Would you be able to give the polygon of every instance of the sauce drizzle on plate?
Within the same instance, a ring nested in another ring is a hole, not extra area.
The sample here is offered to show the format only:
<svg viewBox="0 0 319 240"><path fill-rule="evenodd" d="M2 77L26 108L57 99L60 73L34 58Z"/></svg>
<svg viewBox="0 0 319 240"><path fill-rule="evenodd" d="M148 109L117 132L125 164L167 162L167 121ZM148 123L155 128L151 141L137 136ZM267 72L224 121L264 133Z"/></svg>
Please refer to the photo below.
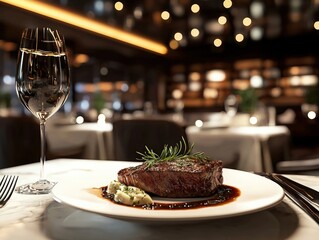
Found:
<svg viewBox="0 0 319 240"><path fill-rule="evenodd" d="M131 205L133 206L125 205L125 206L144 209L151 210L177 210L194 209L199 208L216 206L229 203L235 200L240 194L240 190L232 186L222 185L217 188L215 194L210 197L204 199L192 201L181 202L171 203L167 203L158 201L154 201L154 203L149 205ZM103 186L105 187L101 187L102 192L102 196L107 199L108 199L117 204L121 204L114 201L113 198L113 194L107 193L107 186Z"/></svg>

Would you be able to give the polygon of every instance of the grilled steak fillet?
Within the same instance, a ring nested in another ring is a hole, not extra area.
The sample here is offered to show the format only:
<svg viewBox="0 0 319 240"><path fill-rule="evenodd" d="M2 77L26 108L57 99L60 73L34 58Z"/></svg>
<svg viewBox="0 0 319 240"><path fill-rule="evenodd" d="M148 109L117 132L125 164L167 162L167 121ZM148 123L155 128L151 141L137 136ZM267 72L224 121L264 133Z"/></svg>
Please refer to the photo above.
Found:
<svg viewBox="0 0 319 240"><path fill-rule="evenodd" d="M222 162L217 160L210 160L203 162L196 159L181 159L183 160L165 161L161 161L148 168L146 162L140 165L123 169L118 172L118 179L122 184L138 187L149 193L152 193L158 196L163 197L177 198L186 197L202 197L211 196L217 187L223 183L222 168Z"/></svg>

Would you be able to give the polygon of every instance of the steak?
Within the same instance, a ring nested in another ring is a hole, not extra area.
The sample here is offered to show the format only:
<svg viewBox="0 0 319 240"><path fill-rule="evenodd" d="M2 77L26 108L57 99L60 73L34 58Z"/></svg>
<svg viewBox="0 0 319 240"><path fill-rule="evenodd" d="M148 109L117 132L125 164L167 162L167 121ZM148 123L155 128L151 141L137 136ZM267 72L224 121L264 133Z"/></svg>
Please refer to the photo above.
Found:
<svg viewBox="0 0 319 240"><path fill-rule="evenodd" d="M133 186L143 189L146 192L154 194L161 197L179 198L198 197L205 197L213 195L217 187L223 184L222 167L222 161L216 160L209 160L203 161L195 159L178 159L171 161L160 161L150 166L145 161L144 163L134 167L124 168L118 172L118 181L126 185Z"/></svg>

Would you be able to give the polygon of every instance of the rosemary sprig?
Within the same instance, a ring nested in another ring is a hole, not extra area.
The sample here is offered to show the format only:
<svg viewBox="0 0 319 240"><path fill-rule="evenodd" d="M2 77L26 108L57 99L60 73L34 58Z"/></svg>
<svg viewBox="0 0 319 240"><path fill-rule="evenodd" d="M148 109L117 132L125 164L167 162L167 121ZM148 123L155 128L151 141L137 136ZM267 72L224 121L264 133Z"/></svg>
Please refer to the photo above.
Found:
<svg viewBox="0 0 319 240"><path fill-rule="evenodd" d="M182 140L174 146L163 145L165 146L160 154L155 153L152 149L150 149L146 146L145 145L146 151L147 152L141 153L142 152L137 152L137 153L142 156L140 160L144 160L147 164L146 168L150 168L152 166L156 163L164 161L172 161L178 159L182 160L185 159L197 159L204 162L208 160L208 158L204 153L200 152L192 153L192 152L194 145L193 143L188 149L186 142L184 138L182 138Z"/></svg>

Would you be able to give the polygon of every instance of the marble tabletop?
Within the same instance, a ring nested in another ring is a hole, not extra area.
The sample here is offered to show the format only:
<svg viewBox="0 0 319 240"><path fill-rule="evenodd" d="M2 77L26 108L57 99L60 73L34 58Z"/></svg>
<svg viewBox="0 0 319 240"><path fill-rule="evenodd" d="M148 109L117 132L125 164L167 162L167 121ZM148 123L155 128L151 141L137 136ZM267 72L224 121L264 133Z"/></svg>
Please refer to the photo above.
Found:
<svg viewBox="0 0 319 240"><path fill-rule="evenodd" d="M275 206L266 210L241 216L219 219L200 221L176 222L145 222L112 218L94 213L88 212L57 202L52 198L52 194L32 196L14 193L7 205L0 209L0 240L19 239L31 239L35 240L50 239L155 239L244 239L293 239L300 240L315 239L319 234L319 227L313 220L287 198ZM104 167L109 167L117 162L96 160L62 159L47 161L47 175L50 180L62 182L82 173L93 173L97 171L101 172ZM20 175L18 185L36 180L38 175L39 164L30 164L6 169L0 169L0 176L4 174L15 174ZM313 176L287 175L288 177L319 190L319 177ZM78 180L74 178L74 185Z"/></svg>

